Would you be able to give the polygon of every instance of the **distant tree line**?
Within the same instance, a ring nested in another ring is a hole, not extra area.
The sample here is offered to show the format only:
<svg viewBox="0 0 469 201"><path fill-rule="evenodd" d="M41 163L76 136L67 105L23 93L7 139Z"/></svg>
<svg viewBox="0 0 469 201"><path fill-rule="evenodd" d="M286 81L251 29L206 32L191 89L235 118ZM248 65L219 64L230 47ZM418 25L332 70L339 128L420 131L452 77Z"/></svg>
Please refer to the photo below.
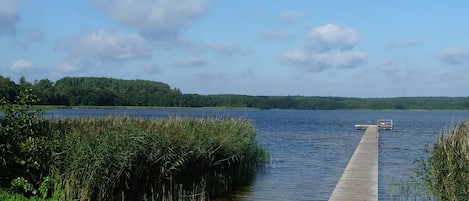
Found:
<svg viewBox="0 0 469 201"><path fill-rule="evenodd" d="M0 76L0 96L12 102L21 89L32 88L33 92L40 99L39 104L46 105L89 106L150 106L173 107L243 107L265 109L315 109L324 110L347 109L371 109L375 110L384 109L397 110L410 109L469 109L469 97L409 97L387 98L364 98L304 96L254 96L225 94L221 95L184 94L177 88L172 88L167 84L160 82L141 80L126 80L110 78L84 77L66 77L56 81L55 83L47 79L37 80L30 84L23 76L17 84L9 78Z"/></svg>

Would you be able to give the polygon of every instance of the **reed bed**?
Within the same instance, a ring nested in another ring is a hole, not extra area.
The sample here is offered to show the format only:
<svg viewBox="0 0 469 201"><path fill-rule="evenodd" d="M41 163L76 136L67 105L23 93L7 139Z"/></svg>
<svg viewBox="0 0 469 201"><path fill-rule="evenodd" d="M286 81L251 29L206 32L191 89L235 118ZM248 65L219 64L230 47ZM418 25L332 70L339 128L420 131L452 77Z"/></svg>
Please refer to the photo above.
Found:
<svg viewBox="0 0 469 201"><path fill-rule="evenodd" d="M268 158L268 154L257 144L255 127L248 121L240 119L201 119L172 117L167 119L152 120L127 117L118 118L76 118L51 120L51 124L62 133L61 152L56 153L52 172L60 181L65 199L70 200L204 200L226 194L234 187L249 182L256 170L261 167Z"/></svg>
<svg viewBox="0 0 469 201"><path fill-rule="evenodd" d="M391 192L390 193L389 197L386 198L389 200L395 201L400 200L419 200L432 201L436 200L432 194L431 193L431 192L426 191L424 186L422 182L418 178L412 177L406 180L392 181L390 187Z"/></svg>
<svg viewBox="0 0 469 201"><path fill-rule="evenodd" d="M448 134L442 134L437 143L434 143L433 150L427 152L430 154L427 160L421 161L418 174L422 178L425 188L435 196L439 200L467 200L469 197L469 122L465 122L452 128Z"/></svg>

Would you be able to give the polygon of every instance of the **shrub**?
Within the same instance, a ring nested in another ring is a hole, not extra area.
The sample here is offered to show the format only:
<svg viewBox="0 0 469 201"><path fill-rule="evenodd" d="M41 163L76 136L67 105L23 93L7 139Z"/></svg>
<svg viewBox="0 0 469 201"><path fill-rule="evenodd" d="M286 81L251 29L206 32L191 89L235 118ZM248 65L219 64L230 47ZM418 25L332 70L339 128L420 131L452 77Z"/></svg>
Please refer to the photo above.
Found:
<svg viewBox="0 0 469 201"><path fill-rule="evenodd" d="M32 94L31 89L25 89L17 96L13 104L8 102L4 98L1 102L2 108L4 112L4 118L0 120L0 187L9 187L12 180L17 178L22 177L29 181L35 188L39 185L44 177L49 175L50 162L52 161L52 154L58 146L58 141L54 140L54 132L47 122L42 116L43 112L39 110L34 109L33 105L38 101L37 97Z"/></svg>

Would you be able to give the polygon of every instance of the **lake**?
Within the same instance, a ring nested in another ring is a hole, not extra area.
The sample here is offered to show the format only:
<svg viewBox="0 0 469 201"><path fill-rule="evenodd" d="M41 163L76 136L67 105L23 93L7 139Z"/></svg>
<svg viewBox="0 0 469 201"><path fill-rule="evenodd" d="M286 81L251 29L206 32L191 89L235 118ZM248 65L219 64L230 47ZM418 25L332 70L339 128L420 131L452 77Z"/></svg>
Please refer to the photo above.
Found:
<svg viewBox="0 0 469 201"><path fill-rule="evenodd" d="M406 181L413 175L414 161L425 156L425 145L431 145L436 141L443 130L448 130L451 125L469 119L469 112L461 111L383 111L337 110L328 111L314 110L231 110L187 109L136 110L102 109L82 109L78 110L52 110L47 112L48 117L62 117L97 116L101 117L110 116L121 116L125 115L146 118L162 118L170 116L187 116L199 118L212 117L231 117L248 119L255 124L258 131L258 142L271 153L272 161L265 170L259 171L251 184L238 190L231 196L232 200L327 200L334 189L364 132L354 130L354 124L375 124L377 119L393 119L395 128L391 131L380 131L379 148L379 200L391 200L398 199L394 185Z"/></svg>

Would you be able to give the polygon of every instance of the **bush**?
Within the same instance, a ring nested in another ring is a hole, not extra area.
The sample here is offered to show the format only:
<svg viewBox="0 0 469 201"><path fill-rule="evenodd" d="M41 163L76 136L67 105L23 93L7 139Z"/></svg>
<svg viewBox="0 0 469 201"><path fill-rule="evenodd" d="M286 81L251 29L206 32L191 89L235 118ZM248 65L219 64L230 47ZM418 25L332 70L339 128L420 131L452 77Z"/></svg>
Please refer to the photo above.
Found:
<svg viewBox="0 0 469 201"><path fill-rule="evenodd" d="M50 163L53 159L52 155L58 146L58 141L54 139L54 132L42 115L42 111L34 109L33 106L38 100L36 96L32 95L31 89L24 89L16 98L13 105L4 99L1 102L4 113L4 118L0 120L0 187L9 187L12 180L17 178L22 177L29 181L35 188L42 182L42 178L49 175L49 171Z"/></svg>

